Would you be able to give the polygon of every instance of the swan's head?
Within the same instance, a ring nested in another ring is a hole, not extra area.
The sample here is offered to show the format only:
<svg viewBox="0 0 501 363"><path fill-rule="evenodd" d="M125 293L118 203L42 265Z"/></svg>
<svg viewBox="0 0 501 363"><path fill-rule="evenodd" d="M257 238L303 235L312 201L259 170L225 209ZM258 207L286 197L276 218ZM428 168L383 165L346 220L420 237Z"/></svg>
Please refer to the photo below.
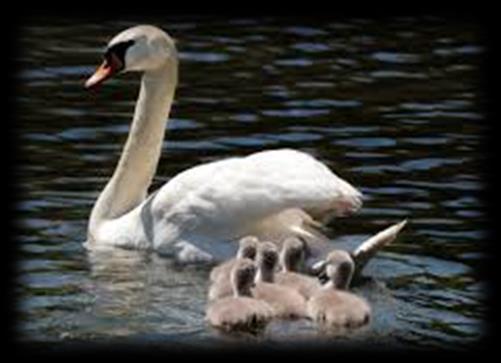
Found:
<svg viewBox="0 0 501 363"><path fill-rule="evenodd" d="M151 71L157 69L166 63L170 59L177 59L177 53L173 39L162 30L156 27L148 25L141 25L126 29L117 35L109 42L104 55L104 61L91 77L85 83L86 88L91 88L100 84L118 72L139 71Z"/></svg>

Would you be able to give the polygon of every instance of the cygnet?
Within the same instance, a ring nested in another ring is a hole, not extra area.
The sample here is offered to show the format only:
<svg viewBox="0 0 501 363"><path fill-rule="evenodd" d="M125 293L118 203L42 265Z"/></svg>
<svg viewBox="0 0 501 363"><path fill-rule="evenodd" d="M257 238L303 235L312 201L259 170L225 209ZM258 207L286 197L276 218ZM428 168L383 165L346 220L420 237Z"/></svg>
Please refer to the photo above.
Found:
<svg viewBox="0 0 501 363"><path fill-rule="evenodd" d="M359 327L368 324L371 318L371 308L366 300L356 295L345 290L350 284L355 266L350 254L345 251L339 250L334 250L327 256L326 263L326 271L329 281L320 289L310 297L307 303L307 313L310 318L325 327L336 328L350 328Z"/></svg>
<svg viewBox="0 0 501 363"><path fill-rule="evenodd" d="M218 280L223 276L229 280L229 276L236 259L243 258L248 258L254 261L259 241L255 236L247 236L239 239L239 247L237 252L236 257L230 259L213 268L210 274L210 281L214 282Z"/></svg>
<svg viewBox="0 0 501 363"><path fill-rule="evenodd" d="M264 301L256 299L251 296L251 287L254 283L256 268L254 262L249 259L245 258L235 260L233 268L231 272L231 281L234 294L209 303L206 313L206 319L211 326L226 331L239 331L258 332L265 328L274 315L272 308Z"/></svg>
<svg viewBox="0 0 501 363"><path fill-rule="evenodd" d="M275 281L277 284L289 287L297 291L307 300L321 287L320 281L316 278L299 273L301 269L301 264L303 263L305 251L303 242L296 237L289 237L283 242L283 246L280 255L280 263L282 267L281 271L275 274Z"/></svg>
<svg viewBox="0 0 501 363"><path fill-rule="evenodd" d="M266 301L273 309L277 318L296 318L305 317L306 311L306 299L299 293L291 288L274 283L274 279L275 269L278 263L278 253L277 248L272 242L262 242L258 248L256 262L258 270L255 281L255 286L251 289L253 297Z"/></svg>

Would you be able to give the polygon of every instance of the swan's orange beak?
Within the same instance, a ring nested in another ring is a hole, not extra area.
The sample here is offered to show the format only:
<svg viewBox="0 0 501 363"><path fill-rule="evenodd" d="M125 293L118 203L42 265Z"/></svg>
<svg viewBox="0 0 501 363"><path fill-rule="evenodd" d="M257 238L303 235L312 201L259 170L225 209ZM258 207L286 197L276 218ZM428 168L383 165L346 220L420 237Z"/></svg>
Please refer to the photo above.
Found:
<svg viewBox="0 0 501 363"><path fill-rule="evenodd" d="M122 67L122 63L115 55L111 55L108 59L105 59L101 65L97 69L91 77L86 80L85 85L85 89L92 89L96 87L112 76L119 71Z"/></svg>

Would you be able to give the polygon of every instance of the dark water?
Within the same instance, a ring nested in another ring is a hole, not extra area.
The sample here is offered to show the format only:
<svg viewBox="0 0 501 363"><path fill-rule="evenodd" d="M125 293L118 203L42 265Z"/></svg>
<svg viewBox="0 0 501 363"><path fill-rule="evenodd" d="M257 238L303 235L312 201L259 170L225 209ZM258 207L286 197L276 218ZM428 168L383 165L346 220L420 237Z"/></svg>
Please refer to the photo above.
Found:
<svg viewBox="0 0 501 363"><path fill-rule="evenodd" d="M368 265L365 274L371 278L354 289L373 305L374 319L370 327L344 337L326 338L354 342L389 341L403 346L458 348L481 339L485 331L485 284L475 271L484 259L486 233L484 208L478 197L484 187L480 173L485 125L480 81L484 49L476 24L429 17L418 18L321 20L305 19L292 21L270 18L213 19L175 18L155 21L177 39L181 57L180 83L153 191L179 172L197 164L234 155L242 155L268 148L292 147L314 154L368 196L360 214L330 223L327 233L337 245L350 248L390 224L409 217L410 223L399 239ZM201 345L216 341L237 341L241 338L221 336L203 323L208 268L182 266L156 256L120 251L110 255L88 256L81 243L86 239L86 223L92 204L113 170L128 130L139 81L138 74L122 75L95 94L83 91L82 84L98 63L106 41L133 23L117 21L100 24L50 19L27 23L20 35L18 94L20 159L16 174L23 192L17 207L21 232L17 239L20 252L16 284L17 305L21 318L16 327L22 341L40 341L121 339ZM312 324L274 324L260 340L285 342L294 339L324 338Z"/></svg>

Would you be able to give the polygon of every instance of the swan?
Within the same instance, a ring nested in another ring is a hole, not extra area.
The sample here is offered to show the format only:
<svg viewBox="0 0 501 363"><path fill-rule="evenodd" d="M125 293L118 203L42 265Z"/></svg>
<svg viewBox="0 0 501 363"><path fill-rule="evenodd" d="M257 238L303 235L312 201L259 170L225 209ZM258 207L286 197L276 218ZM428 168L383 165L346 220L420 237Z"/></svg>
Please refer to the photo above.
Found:
<svg viewBox="0 0 501 363"><path fill-rule="evenodd" d="M362 206L362 194L346 181L340 178L325 165L307 153L290 149L267 150L199 165L184 171L174 177L155 192L148 196L148 189L154 176L161 153L164 136L178 81L178 53L173 39L161 29L150 25L138 25L122 31L108 43L102 64L85 83L86 89L94 89L117 73L142 72L139 94L129 134L115 170L93 206L89 220L85 247L92 250L101 248L118 247L129 249L155 250L160 254L170 254L185 262L211 261L222 259L229 243L248 235L254 235L260 239L294 236L312 237L311 225L332 216L347 216L357 211Z"/></svg>

